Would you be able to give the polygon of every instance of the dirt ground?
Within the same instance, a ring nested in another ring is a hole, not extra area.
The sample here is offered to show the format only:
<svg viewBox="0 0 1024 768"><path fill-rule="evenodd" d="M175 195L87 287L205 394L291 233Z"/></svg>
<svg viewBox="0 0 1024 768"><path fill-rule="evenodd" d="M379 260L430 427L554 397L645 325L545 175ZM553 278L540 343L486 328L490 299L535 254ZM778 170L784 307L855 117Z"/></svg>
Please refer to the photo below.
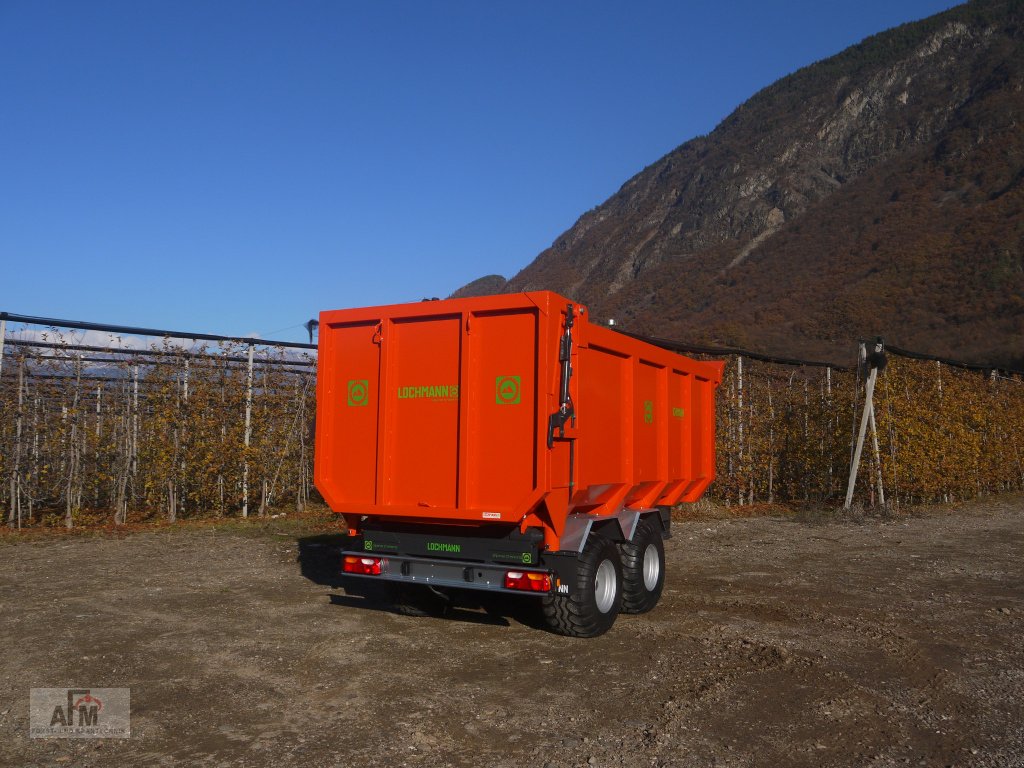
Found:
<svg viewBox="0 0 1024 768"><path fill-rule="evenodd" d="M488 605L488 610L460 609L445 619L404 617L333 587L331 539L266 528L251 531L182 529L129 535L55 537L0 543L0 638L4 684L0 691L0 765L459 766L1024 766L1024 499L1016 496L884 521L810 523L786 518L695 520L678 523L667 547L669 576L662 604L648 616L621 616L610 633L595 640L573 640L546 633L527 599ZM71 686L131 688L130 740L41 740L28 738L29 688Z"/></svg>

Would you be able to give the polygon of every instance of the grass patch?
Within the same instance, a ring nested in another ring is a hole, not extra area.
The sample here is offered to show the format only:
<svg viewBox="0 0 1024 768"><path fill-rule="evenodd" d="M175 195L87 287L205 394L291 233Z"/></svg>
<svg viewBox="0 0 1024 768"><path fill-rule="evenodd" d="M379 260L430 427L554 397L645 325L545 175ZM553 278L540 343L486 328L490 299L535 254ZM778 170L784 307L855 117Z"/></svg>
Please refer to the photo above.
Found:
<svg viewBox="0 0 1024 768"><path fill-rule="evenodd" d="M795 515L795 509L791 506L774 503L764 503L733 506L726 506L710 498L705 497L694 503L682 503L672 508L672 517L674 521L736 519L760 517L789 517Z"/></svg>
<svg viewBox="0 0 1024 768"><path fill-rule="evenodd" d="M172 533L204 531L220 532L256 536L286 535L295 537L327 533L341 532L340 517L331 512L326 506L312 505L304 512L275 512L263 517L235 517L180 519L172 523L164 519L141 519L131 520L124 525L117 526L108 520L84 521L69 530L61 524L51 526L38 524L20 529L0 527L0 544L12 544L25 541L48 540L56 538L92 536L119 538L141 533L162 532Z"/></svg>

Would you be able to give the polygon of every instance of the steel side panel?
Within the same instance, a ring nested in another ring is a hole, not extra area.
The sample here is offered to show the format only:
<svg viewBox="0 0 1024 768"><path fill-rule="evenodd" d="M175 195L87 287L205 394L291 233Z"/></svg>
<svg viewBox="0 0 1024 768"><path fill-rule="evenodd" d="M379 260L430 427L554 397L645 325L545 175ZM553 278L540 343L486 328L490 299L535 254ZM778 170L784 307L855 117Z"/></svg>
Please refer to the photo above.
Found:
<svg viewBox="0 0 1024 768"><path fill-rule="evenodd" d="M388 391L383 394L383 409L385 413L383 465L384 475L382 503L386 505L414 506L428 508L453 508L457 501L461 335L462 315L446 315L392 320L385 333L390 372Z"/></svg>
<svg viewBox="0 0 1024 768"><path fill-rule="evenodd" d="M692 439L693 443L694 468L693 479L698 480L712 477L714 473L714 447L713 442L709 445L708 438L713 439L714 401L713 392L708 381L698 379L692 389L694 418ZM711 448L710 455L707 451Z"/></svg>
<svg viewBox="0 0 1024 768"><path fill-rule="evenodd" d="M372 506L375 502L379 391L380 347L375 341L378 321L372 318L361 322L322 325L321 333L326 333L330 341L325 350L322 346L318 376L316 466L318 487L333 506L344 501Z"/></svg>
<svg viewBox="0 0 1024 768"><path fill-rule="evenodd" d="M578 476L577 492L585 492L592 486L612 486L604 493L615 494L617 488L632 481L633 457L630 448L633 415L633 410L630 406L632 382L631 361L627 355L601 347L592 345L580 351L580 361L576 374L579 378L579 397L576 404L578 439L576 453Z"/></svg>
<svg viewBox="0 0 1024 768"><path fill-rule="evenodd" d="M693 376L687 372L674 368L668 373L668 408L669 412L667 449L668 455L668 475L672 480L656 503L663 505L673 505L678 501L694 474L692 459L693 455L693 443L691 437L693 422L692 404L690 392Z"/></svg>
<svg viewBox="0 0 1024 768"><path fill-rule="evenodd" d="M634 482L639 483L659 480L664 477L664 468L659 465L659 454L663 449L661 429L667 423L668 415L664 395L660 390L659 383L663 367L640 359L635 370L636 380L636 390L634 408L635 439L634 444Z"/></svg>
<svg viewBox="0 0 1024 768"><path fill-rule="evenodd" d="M465 504L471 508L509 513L536 489L537 483L537 413L539 397L537 375L538 319L536 310L526 309L518 312L474 313L468 317L468 380L463 391L468 415L467 450L465 454Z"/></svg>
<svg viewBox="0 0 1024 768"><path fill-rule="evenodd" d="M557 407L559 373L558 346L567 299L548 292L527 293L327 312L321 314L315 475L318 487L334 511L399 519L470 524L529 521L564 530L568 513L604 514L697 498L714 476L714 391L723 376L721 363L696 361L588 322L588 314L579 315L574 333L572 393L578 420L566 429L566 438L575 438L574 490L569 499L569 442L556 440L552 449L546 446L547 418ZM366 405L347 405L348 381L376 381ZM410 392L406 387L436 389ZM378 323L383 331L374 342Z"/></svg>

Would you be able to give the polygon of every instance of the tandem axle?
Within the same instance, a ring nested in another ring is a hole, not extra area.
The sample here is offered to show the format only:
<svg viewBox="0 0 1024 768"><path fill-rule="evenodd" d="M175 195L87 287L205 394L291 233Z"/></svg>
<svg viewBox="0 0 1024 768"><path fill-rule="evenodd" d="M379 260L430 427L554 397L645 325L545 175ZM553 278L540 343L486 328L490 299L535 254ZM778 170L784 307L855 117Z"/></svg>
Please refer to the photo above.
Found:
<svg viewBox="0 0 1024 768"><path fill-rule="evenodd" d="M619 611L639 613L652 609L660 598L664 583L664 539L670 535L670 510L625 511L603 517L580 515L564 539L579 549L542 552L543 532L538 529L496 531L488 537L458 535L466 529L436 526L380 526L365 520L362 536L353 538L342 552L342 570L345 575L388 583L398 605L414 602L417 595L432 603L439 596L447 599L449 590L471 590L495 593L528 594L542 598L544 612L555 630L574 636L592 636L608 629Z"/></svg>

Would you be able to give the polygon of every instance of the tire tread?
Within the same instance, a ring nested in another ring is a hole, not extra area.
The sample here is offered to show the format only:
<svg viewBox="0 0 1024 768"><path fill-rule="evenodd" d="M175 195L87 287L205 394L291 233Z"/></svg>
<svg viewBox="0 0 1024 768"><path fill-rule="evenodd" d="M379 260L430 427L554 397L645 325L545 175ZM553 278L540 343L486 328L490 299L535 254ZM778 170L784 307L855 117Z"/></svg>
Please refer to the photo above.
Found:
<svg viewBox="0 0 1024 768"><path fill-rule="evenodd" d="M621 605L624 581L620 554L614 543L598 533L592 533L580 557L575 586L568 595L550 594L543 599L543 612L548 625L554 632L567 636L584 638L595 637L607 631L613 623ZM598 612L594 603L593 584L598 564L606 558L610 558L615 565L618 584L616 603L606 615Z"/></svg>
<svg viewBox="0 0 1024 768"><path fill-rule="evenodd" d="M665 562L663 536L660 523L649 516L640 521L632 541L620 543L619 547L623 571L623 594L622 609L624 613L636 614L648 612L654 608L660 600L665 578ZM661 564L658 586L652 591L646 588L643 579L643 559L646 548L652 542L659 544L658 548Z"/></svg>

